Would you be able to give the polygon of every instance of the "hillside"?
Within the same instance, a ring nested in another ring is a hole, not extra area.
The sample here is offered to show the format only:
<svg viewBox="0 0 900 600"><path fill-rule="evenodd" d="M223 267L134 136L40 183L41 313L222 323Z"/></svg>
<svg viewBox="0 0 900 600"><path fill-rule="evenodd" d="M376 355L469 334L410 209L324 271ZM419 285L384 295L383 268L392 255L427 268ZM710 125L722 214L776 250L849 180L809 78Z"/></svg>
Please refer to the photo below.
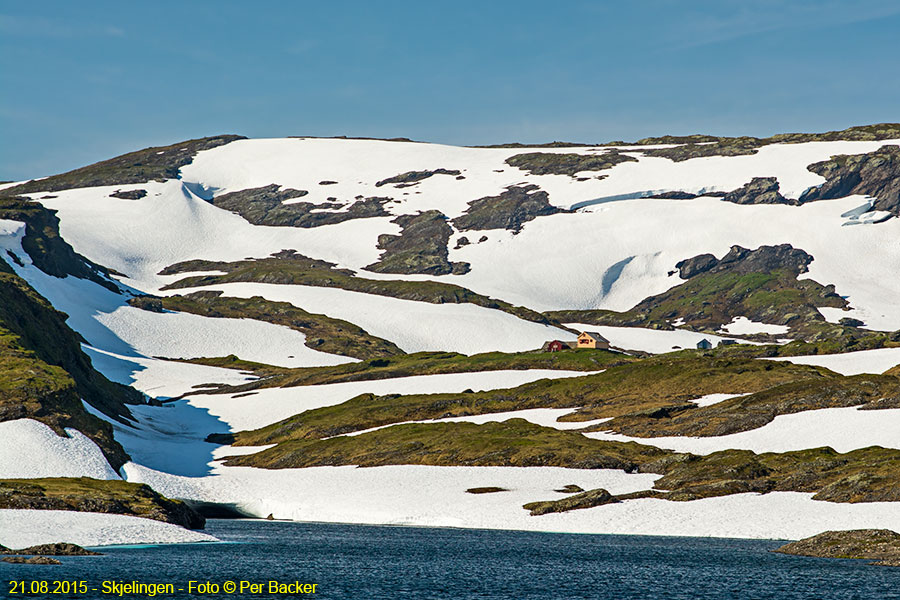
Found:
<svg viewBox="0 0 900 600"><path fill-rule="evenodd" d="M818 134L787 134L768 138L658 137L627 144L461 147L397 140L216 136L138 151L44 179L3 185L0 212L0 433L13 442L0 447L0 480L93 481L90 494L130 494L120 483L147 484L140 497L182 512L168 497L263 518L591 532L798 538L833 529L899 528L895 473L900 454L900 280L900 211L900 124L880 124ZM548 340L571 342L584 330L599 332L611 347L540 351ZM188 512L174 522L198 523Z"/></svg>

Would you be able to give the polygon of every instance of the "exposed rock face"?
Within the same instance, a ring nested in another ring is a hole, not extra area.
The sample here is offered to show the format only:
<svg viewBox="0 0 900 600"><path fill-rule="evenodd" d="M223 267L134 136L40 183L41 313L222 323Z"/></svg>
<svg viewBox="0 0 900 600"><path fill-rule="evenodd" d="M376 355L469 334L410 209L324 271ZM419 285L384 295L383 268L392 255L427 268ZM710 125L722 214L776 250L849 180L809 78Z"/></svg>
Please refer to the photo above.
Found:
<svg viewBox="0 0 900 600"><path fill-rule="evenodd" d="M839 198L856 194L867 195L875 198L872 209L877 210L888 211L895 215L900 215L900 146L887 145L872 153L834 156L829 160L809 165L808 170L826 178L826 182L817 187L808 190L798 199L801 203L824 199Z"/></svg>
<svg viewBox="0 0 900 600"><path fill-rule="evenodd" d="M118 190L110 194L111 197L119 198L120 199L137 200L147 196L147 191L142 189L138 189L136 190L120 191Z"/></svg>
<svg viewBox="0 0 900 600"><path fill-rule="evenodd" d="M544 175L551 174L575 176L577 173L584 172L605 170L624 162L637 162L634 157L613 150L600 154L565 154L536 152L515 155L504 161L511 166L525 170L534 175Z"/></svg>
<svg viewBox="0 0 900 600"><path fill-rule="evenodd" d="M43 191L57 191L76 188L146 183L153 180L160 181L177 178L181 167L191 163L196 153L246 138L236 135L221 135L177 143L170 146L148 148L127 154L68 172L38 180L34 180L8 189L5 193L29 193Z"/></svg>
<svg viewBox="0 0 900 600"><path fill-rule="evenodd" d="M741 187L726 194L722 199L733 203L746 205L753 204L798 204L797 201L790 200L781 195L779 189L779 183L775 177L755 177L748 183Z"/></svg>
<svg viewBox="0 0 900 600"><path fill-rule="evenodd" d="M79 254L62 238L59 232L59 220L55 212L25 197L0 197L0 219L19 221L26 224L25 235L22 241L22 247L32 260L35 266L49 275L61 278L71 275L78 278L90 280L114 292L119 293L118 287L106 277L110 274L105 268L92 262Z"/></svg>
<svg viewBox="0 0 900 600"><path fill-rule="evenodd" d="M332 202L317 204L306 202L297 202L284 205L285 201L307 196L307 191L287 188L282 190L276 183L259 188L253 188L225 194L213 198L210 202L216 206L236 213L254 225L293 227L309 228L338 223L354 219L389 215L382 206L390 199L373 197L357 200L345 211L328 212L345 205Z"/></svg>
<svg viewBox="0 0 900 600"><path fill-rule="evenodd" d="M53 565L58 565L63 564L58 560L42 556L35 556L30 558L26 558L21 556L8 556L0 559L0 561L8 563L19 564Z"/></svg>
<svg viewBox="0 0 900 600"><path fill-rule="evenodd" d="M405 184L407 185L415 183L439 174L455 176L461 176L460 170L451 170L440 168L434 170L414 171L406 172L380 181L375 184L377 188L389 184Z"/></svg>
<svg viewBox="0 0 900 600"><path fill-rule="evenodd" d="M861 529L863 530L827 531L814 536L786 544L772 551L774 552L795 555L827 558L858 559L868 559L878 561L872 564L891 566L900 566L900 534L887 529Z"/></svg>
<svg viewBox="0 0 900 600"><path fill-rule="evenodd" d="M43 478L39 479L12 479L0 480L0 509L57 510L132 515L175 524L191 529L203 529L206 519L183 502L167 498L159 494L146 485L114 480L109 481L86 478ZM58 549L68 549L61 545Z"/></svg>
<svg viewBox="0 0 900 600"><path fill-rule="evenodd" d="M473 230L506 229L516 232L520 231L524 223L541 216L556 214L565 211L550 204L548 194L535 185L511 186L498 196L484 197L470 202L465 214L453 220L454 226L461 231Z"/></svg>
<svg viewBox="0 0 900 600"><path fill-rule="evenodd" d="M0 554L32 555L49 556L96 556L102 554L87 550L82 547L75 544L67 543L51 543L28 547L20 550L13 550L0 548Z"/></svg>
<svg viewBox="0 0 900 600"><path fill-rule="evenodd" d="M430 210L414 215L402 215L391 221L402 226L400 235L381 234L378 239L378 247L384 251L379 261L364 268L369 271L385 273L442 275L451 274L463 274L469 271L470 265L464 262L449 262L447 245L452 232L445 216L438 210Z"/></svg>
<svg viewBox="0 0 900 600"><path fill-rule="evenodd" d="M613 496L605 489L600 488L584 492L559 500L536 502L526 504L522 507L530 511L531 516L537 516L550 513L566 512L567 511L588 508L619 502L617 498Z"/></svg>
<svg viewBox="0 0 900 600"><path fill-rule="evenodd" d="M798 275L807 271L813 257L801 249L795 249L789 243L775 246L762 246L754 251L735 245L730 250L721 260L717 260L712 254L703 254L678 262L676 266L682 279L689 279L701 273L714 273L726 270L738 273L749 273L753 272L770 273L779 269L786 269Z"/></svg>

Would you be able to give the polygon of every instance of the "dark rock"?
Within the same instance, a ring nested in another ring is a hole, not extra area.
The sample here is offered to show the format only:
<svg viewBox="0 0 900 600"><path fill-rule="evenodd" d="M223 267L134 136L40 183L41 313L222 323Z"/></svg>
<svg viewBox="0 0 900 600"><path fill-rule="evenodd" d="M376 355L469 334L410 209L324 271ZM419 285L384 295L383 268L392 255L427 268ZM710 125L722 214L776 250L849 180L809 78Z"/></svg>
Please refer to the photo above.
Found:
<svg viewBox="0 0 900 600"><path fill-rule="evenodd" d="M384 251L378 262L368 265L365 269L373 272L390 273L444 275L449 274L461 274L467 272L470 267L468 263L461 262L451 263L448 259L448 251L447 246L452 230L445 215L434 209L414 215L401 215L391 221L402 227L400 235L381 234L378 238L378 247Z"/></svg>
<svg viewBox="0 0 900 600"><path fill-rule="evenodd" d="M817 200L839 198L851 195L866 195L876 198L871 209L891 212L895 216L900 215L900 146L887 145L874 152L856 155L844 155L834 156L829 160L809 165L808 170L824 177L827 182L803 192L798 202L803 203Z"/></svg>
<svg viewBox="0 0 900 600"><path fill-rule="evenodd" d="M245 138L237 135L220 135L206 138L190 140L163 147L153 147L133 152L58 175L32 181L4 190L4 194L20 194L44 191L58 191L77 188L135 184L175 179L179 176L180 168L192 162L193 158L198 152L218 147Z"/></svg>
<svg viewBox="0 0 900 600"><path fill-rule="evenodd" d="M473 230L506 229L516 232L520 231L524 223L539 217L567 212L550 204L547 192L541 190L534 184L524 186L511 186L498 196L485 197L469 202L469 207L464 214L453 220L454 226L461 231Z"/></svg>
<svg viewBox="0 0 900 600"><path fill-rule="evenodd" d="M865 323L861 320L849 317L845 317L840 319L838 323L841 325L849 327L862 327Z"/></svg>
<svg viewBox="0 0 900 600"><path fill-rule="evenodd" d="M235 439L235 435L232 433L213 433L208 435L205 439L206 442L211 443L225 445L230 445L234 443Z"/></svg>
<svg viewBox="0 0 900 600"><path fill-rule="evenodd" d="M58 560L42 556L35 556L30 558L26 558L21 556L8 556L0 559L0 561L8 563L19 564L50 565L58 565L63 564Z"/></svg>
<svg viewBox="0 0 900 600"><path fill-rule="evenodd" d="M470 488L466 490L467 493L474 494L484 494L502 492L509 491L508 489L499 487L488 486L486 487L480 487Z"/></svg>
<svg viewBox="0 0 900 600"><path fill-rule="evenodd" d="M341 208L342 205L331 202L320 204L305 202L284 203L284 201L304 197L309 193L305 190L281 189L276 183L267 186L238 191L214 197L210 202L216 206L238 214L254 225L294 227L308 228L339 223L354 219L389 215L383 207L391 198L374 197L358 199L346 211L332 212L327 211Z"/></svg>
<svg viewBox="0 0 900 600"><path fill-rule="evenodd" d="M324 180L319 182L319 185L324 186L330 185L334 185L338 183L337 181L328 180Z"/></svg>
<svg viewBox="0 0 900 600"><path fill-rule="evenodd" d="M669 191L656 194L649 196L649 198L656 199L693 199L698 197L698 195L692 193L681 191Z"/></svg>
<svg viewBox="0 0 900 600"><path fill-rule="evenodd" d="M590 508L607 504L620 502L605 489L600 488L584 492L559 500L536 502L526 504L522 507L530 511L531 516L537 516L550 513L566 512L572 510Z"/></svg>
<svg viewBox="0 0 900 600"><path fill-rule="evenodd" d="M505 162L511 166L527 171L533 175L562 174L574 177L579 172L597 171L609 169L620 163L638 161L634 157L612 150L599 155L546 153L538 152L519 154L508 158Z"/></svg>
<svg viewBox="0 0 900 600"><path fill-rule="evenodd" d="M459 238L458 238L454 249L458 249L462 247L470 244L470 242L467 237L463 236Z"/></svg>
<svg viewBox="0 0 900 600"><path fill-rule="evenodd" d="M575 484L568 484L559 489L553 491L560 493L566 493L570 494L584 492L583 488Z"/></svg>
<svg viewBox="0 0 900 600"><path fill-rule="evenodd" d="M759 204L786 204L797 205L797 201L790 200L781 195L779 189L779 183L775 177L755 177L751 181L740 188L727 193L722 200L742 205Z"/></svg>
<svg viewBox="0 0 900 600"><path fill-rule="evenodd" d="M718 260L711 254L704 254L680 261L676 266L682 279L689 279L701 273L729 270L739 273L748 273L752 272L769 273L779 269L785 269L798 275L807 271L813 257L801 249L795 249L789 243L775 246L762 246L755 250L751 250L735 245L729 251L722 259Z"/></svg>
<svg viewBox="0 0 900 600"><path fill-rule="evenodd" d="M772 551L777 553L825 558L856 559L867 559L881 561L875 564L890 566L897 566L900 562L900 534L887 529L863 529L843 531L827 531L814 536L786 544Z"/></svg>
<svg viewBox="0 0 900 600"><path fill-rule="evenodd" d="M719 263L717 258L711 254L702 254L697 256L687 259L681 261L676 264L676 268L679 274L682 279L688 279L698 274L708 271Z"/></svg>
<svg viewBox="0 0 900 600"><path fill-rule="evenodd" d="M75 544L67 543L51 543L28 547L20 550L7 550L0 553L23 555L62 556L97 556L102 554L87 550L82 547Z"/></svg>
<svg viewBox="0 0 900 600"><path fill-rule="evenodd" d="M439 174L455 176L458 179L463 178L458 170L451 170L439 168L434 170L414 171L407 172L379 181L375 185L379 187L390 184L401 184L397 187L407 187L412 184Z"/></svg>
<svg viewBox="0 0 900 600"><path fill-rule="evenodd" d="M142 189L135 190L121 191L118 190L110 194L111 197L120 198L120 199L137 200L142 198L147 195L147 191Z"/></svg>
<svg viewBox="0 0 900 600"><path fill-rule="evenodd" d="M483 235L479 238L478 243L480 243L484 242L488 240L488 237L485 235Z"/></svg>
<svg viewBox="0 0 900 600"><path fill-rule="evenodd" d="M164 312L163 304L161 298L154 296L146 295L144 296L136 296L128 300L128 304L134 307L151 312L160 313Z"/></svg>

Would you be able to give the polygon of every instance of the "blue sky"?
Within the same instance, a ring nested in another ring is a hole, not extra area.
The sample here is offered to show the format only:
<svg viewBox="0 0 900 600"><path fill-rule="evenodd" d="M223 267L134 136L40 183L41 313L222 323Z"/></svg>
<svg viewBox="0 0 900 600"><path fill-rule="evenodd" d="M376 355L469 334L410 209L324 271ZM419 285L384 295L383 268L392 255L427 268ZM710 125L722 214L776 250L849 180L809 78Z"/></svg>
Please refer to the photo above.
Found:
<svg viewBox="0 0 900 600"><path fill-rule="evenodd" d="M900 63L897 59L900 3L892 0L740 1L480 1L430 2L414 1L156 2L0 2L0 179L20 179L60 172L138 148L220 133L238 133L253 137L294 135L403 137L454 144L521 142L631 140L650 135L704 133L759 136L786 131L821 131L874 122L900 121Z"/></svg>

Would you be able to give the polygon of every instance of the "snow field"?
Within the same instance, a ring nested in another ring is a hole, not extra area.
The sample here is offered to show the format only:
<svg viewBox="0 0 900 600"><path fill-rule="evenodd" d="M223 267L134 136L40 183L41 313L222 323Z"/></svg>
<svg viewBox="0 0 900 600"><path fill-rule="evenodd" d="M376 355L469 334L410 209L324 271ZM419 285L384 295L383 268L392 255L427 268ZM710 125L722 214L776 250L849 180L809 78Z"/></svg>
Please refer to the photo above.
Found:
<svg viewBox="0 0 900 600"><path fill-rule="evenodd" d="M48 425L30 418L0 422L0 478L85 477L105 480L120 479L109 464L98 446L86 436L76 429L66 428L69 437L58 436Z"/></svg>
<svg viewBox="0 0 900 600"><path fill-rule="evenodd" d="M347 320L361 327L371 334L392 341L406 352L443 350L471 354L492 351L515 352L540 348L545 341L571 335L561 329L523 320L501 311L468 304L437 304L392 298L332 288L256 283L229 283L225 284L178 290L182 294L198 290L221 290L226 296L246 298L260 296L273 301L288 302L307 311Z"/></svg>
<svg viewBox="0 0 900 600"><path fill-rule="evenodd" d="M798 364L805 364L821 366L844 375L855 375L865 373L880 374L889 369L900 364L900 348L883 348L838 354L800 356L794 357L782 357L770 359L790 362Z"/></svg>
<svg viewBox="0 0 900 600"><path fill-rule="evenodd" d="M187 530L179 526L154 520L125 515L49 510L0 509L0 544L10 548L19 549L35 545L59 542L73 543L85 547L132 544L190 543L219 541L215 537L196 531Z"/></svg>
<svg viewBox="0 0 900 600"><path fill-rule="evenodd" d="M731 335L742 335L763 334L782 335L788 333L789 327L782 325L770 324L752 321L746 317L735 317L732 322L723 326L722 330Z"/></svg>
<svg viewBox="0 0 900 600"><path fill-rule="evenodd" d="M776 416L773 421L756 429L728 435L712 437L684 437L680 436L644 438L632 437L610 432L592 432L583 434L593 439L617 441L634 441L639 443L678 451L704 455L727 449L747 449L757 453L770 452L784 452L829 446L841 453L872 446L900 449L900 409L862 410L856 407L842 408L828 408Z"/></svg>

